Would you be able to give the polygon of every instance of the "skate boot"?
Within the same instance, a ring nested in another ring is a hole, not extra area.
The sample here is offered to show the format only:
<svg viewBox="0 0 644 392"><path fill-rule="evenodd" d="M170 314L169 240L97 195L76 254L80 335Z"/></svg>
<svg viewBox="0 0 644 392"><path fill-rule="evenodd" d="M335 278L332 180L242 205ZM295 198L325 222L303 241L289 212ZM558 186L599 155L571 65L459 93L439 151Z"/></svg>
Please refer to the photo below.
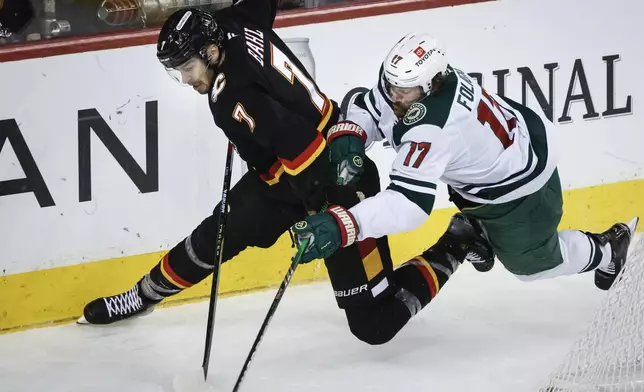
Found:
<svg viewBox="0 0 644 392"><path fill-rule="evenodd" d="M466 253L465 259L471 263L478 272L487 272L493 268L495 256L493 250L481 225L477 220L465 217L462 213L456 213L451 219L445 235L453 238L461 247Z"/></svg>
<svg viewBox="0 0 644 392"><path fill-rule="evenodd" d="M611 260L608 266L604 269L597 268L595 271L595 278L594 280L596 287L602 290L608 290L612 285L623 268L626 261L628 249L638 223L639 218L635 216L628 224L618 223L614 225L606 231L600 234L589 233L594 239L602 245L610 244L611 248Z"/></svg>
<svg viewBox="0 0 644 392"><path fill-rule="evenodd" d="M152 312L155 306L159 301L153 301L144 296L141 290L141 279L134 287L127 291L117 295L95 299L86 305L84 309L84 316L78 320L78 324L91 324L100 325L109 324L134 317L146 315Z"/></svg>

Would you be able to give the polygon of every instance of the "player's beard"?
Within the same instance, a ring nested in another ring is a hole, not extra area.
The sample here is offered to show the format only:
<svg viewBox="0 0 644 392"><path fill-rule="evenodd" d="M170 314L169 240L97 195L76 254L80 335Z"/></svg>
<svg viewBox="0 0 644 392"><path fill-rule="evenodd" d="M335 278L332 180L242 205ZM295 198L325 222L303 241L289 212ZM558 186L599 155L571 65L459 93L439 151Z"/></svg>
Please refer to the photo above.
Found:
<svg viewBox="0 0 644 392"><path fill-rule="evenodd" d="M393 105L393 110L395 115L399 118L403 118L411 105L410 103L394 102Z"/></svg>
<svg viewBox="0 0 644 392"><path fill-rule="evenodd" d="M409 87L405 88L395 87L389 87L390 91L390 96L394 113L399 118L404 117L411 106L415 103L420 101L426 96L420 86L415 87ZM397 90L399 91L392 91Z"/></svg>
<svg viewBox="0 0 644 392"><path fill-rule="evenodd" d="M208 94L211 85L201 81L200 81L196 84L192 86L195 91L202 95Z"/></svg>
<svg viewBox="0 0 644 392"><path fill-rule="evenodd" d="M211 91L214 81L214 70L210 67L208 67L203 74L196 82L192 84L192 88L200 94L203 95L207 94Z"/></svg>

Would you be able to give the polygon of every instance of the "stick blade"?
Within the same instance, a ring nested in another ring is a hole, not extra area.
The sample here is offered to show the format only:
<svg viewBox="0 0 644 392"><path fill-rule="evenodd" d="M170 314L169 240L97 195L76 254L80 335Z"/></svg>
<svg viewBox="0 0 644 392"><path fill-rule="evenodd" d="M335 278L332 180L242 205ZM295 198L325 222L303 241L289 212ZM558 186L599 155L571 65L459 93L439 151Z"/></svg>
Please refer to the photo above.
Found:
<svg viewBox="0 0 644 392"><path fill-rule="evenodd" d="M201 371L197 370L186 373L177 375L173 378L172 385L174 392L208 392L215 391L215 386L207 383Z"/></svg>
<svg viewBox="0 0 644 392"><path fill-rule="evenodd" d="M627 226L628 226L630 231L632 236L635 232L637 228L639 221L639 217L634 217L628 222Z"/></svg>

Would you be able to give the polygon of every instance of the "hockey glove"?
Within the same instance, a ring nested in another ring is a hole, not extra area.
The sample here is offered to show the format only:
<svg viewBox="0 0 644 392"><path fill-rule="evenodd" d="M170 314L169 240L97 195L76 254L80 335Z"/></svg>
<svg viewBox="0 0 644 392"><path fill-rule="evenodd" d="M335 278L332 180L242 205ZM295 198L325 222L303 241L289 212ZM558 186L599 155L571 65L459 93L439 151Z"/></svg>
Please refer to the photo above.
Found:
<svg viewBox="0 0 644 392"><path fill-rule="evenodd" d="M330 256L340 248L349 246L356 241L358 234L358 228L355 220L352 214L346 209L337 205L329 207L325 212L307 217L306 219L295 224L291 229L294 235L295 243L299 248L305 239L309 239L308 245L302 255L300 263L307 263L315 259L326 258Z"/></svg>
<svg viewBox="0 0 644 392"><path fill-rule="evenodd" d="M367 137L366 132L358 125L352 122L342 121L331 127L327 135L327 142L329 145L330 157L330 161L332 168L334 183L344 186L356 183L364 171L365 145Z"/></svg>

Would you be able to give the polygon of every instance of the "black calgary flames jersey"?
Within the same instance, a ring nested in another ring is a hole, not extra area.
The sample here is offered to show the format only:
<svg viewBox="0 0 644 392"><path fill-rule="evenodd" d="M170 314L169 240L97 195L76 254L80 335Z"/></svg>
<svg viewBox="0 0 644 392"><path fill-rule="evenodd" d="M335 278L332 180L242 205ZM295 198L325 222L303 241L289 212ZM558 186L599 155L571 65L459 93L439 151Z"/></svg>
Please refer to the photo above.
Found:
<svg viewBox="0 0 644 392"><path fill-rule="evenodd" d="M301 63L272 29L277 7L275 0L243 0L214 14L217 22L225 32L224 57L223 63L215 70L215 81L209 99L215 122L235 146L241 158L247 162L250 170L254 171L269 185L275 184L286 176L299 197L306 203L326 181L328 158L317 159L327 152L325 137L327 130L337 122L340 111L338 105L323 94Z"/></svg>

